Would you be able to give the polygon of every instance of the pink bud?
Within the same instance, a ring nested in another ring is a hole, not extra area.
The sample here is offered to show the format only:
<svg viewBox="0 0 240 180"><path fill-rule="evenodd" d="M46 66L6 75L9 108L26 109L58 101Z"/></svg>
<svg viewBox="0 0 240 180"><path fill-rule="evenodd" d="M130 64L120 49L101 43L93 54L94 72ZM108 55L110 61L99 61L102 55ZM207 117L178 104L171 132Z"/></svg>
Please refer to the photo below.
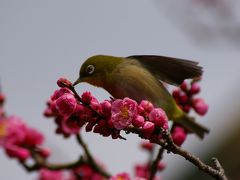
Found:
<svg viewBox="0 0 240 180"><path fill-rule="evenodd" d="M197 98L193 100L193 107L194 109L198 114L203 116L204 115L207 113L209 107L202 98Z"/></svg>
<svg viewBox="0 0 240 180"><path fill-rule="evenodd" d="M184 129L185 128L183 128L180 126L175 126L173 130L171 136L172 134L172 137L173 141L176 145L181 146L185 140L187 136L187 134Z"/></svg>
<svg viewBox="0 0 240 180"><path fill-rule="evenodd" d="M111 116L111 103L108 101L106 100L104 101L100 104L101 108L101 112L104 116L108 117Z"/></svg>
<svg viewBox="0 0 240 180"><path fill-rule="evenodd" d="M200 87L198 83L193 83L190 90L190 94L195 94L199 93L201 88Z"/></svg>
<svg viewBox="0 0 240 180"><path fill-rule="evenodd" d="M0 94L0 105L2 105L5 101L5 95L1 93Z"/></svg>
<svg viewBox="0 0 240 180"><path fill-rule="evenodd" d="M143 130L142 128L144 134L146 135L150 135L152 132L153 134L153 132L155 128L155 124L149 121L146 121L143 126Z"/></svg>
<svg viewBox="0 0 240 180"><path fill-rule="evenodd" d="M137 115L133 120L132 122L133 126L138 127L142 127L144 124L145 120L143 116Z"/></svg>
<svg viewBox="0 0 240 180"><path fill-rule="evenodd" d="M65 78L60 78L57 82L58 86L61 87L71 87L72 85L72 83L68 80Z"/></svg>
<svg viewBox="0 0 240 180"><path fill-rule="evenodd" d="M157 125L161 127L162 127L168 122L168 118L165 112L160 108L155 108L150 112L149 116L149 120L153 122Z"/></svg>
<svg viewBox="0 0 240 180"><path fill-rule="evenodd" d="M191 106L187 104L187 105L182 106L182 110L187 113L189 113L190 109L191 111Z"/></svg>
<svg viewBox="0 0 240 180"><path fill-rule="evenodd" d="M66 93L71 93L71 91L67 88L63 87L65 88L61 88L59 89L54 91L53 95L51 97L52 102L53 101L57 99L61 96Z"/></svg>
<svg viewBox="0 0 240 180"><path fill-rule="evenodd" d="M186 81L184 81L180 86L180 87L185 93L188 89L188 85Z"/></svg>
<svg viewBox="0 0 240 180"><path fill-rule="evenodd" d="M92 96L91 92L87 91L83 93L81 97L83 102L87 104L90 104L93 97Z"/></svg>
<svg viewBox="0 0 240 180"><path fill-rule="evenodd" d="M139 106L142 107L143 107L144 110L149 113L150 112L151 112L154 107L152 103L146 100L142 100Z"/></svg>
<svg viewBox="0 0 240 180"><path fill-rule="evenodd" d="M164 170L166 168L166 164L161 162L159 163L158 164L157 169L160 171Z"/></svg>
<svg viewBox="0 0 240 180"><path fill-rule="evenodd" d="M39 152L41 156L45 158L49 157L50 153L51 155L51 150L47 148L39 148Z"/></svg>
<svg viewBox="0 0 240 180"><path fill-rule="evenodd" d="M188 99L188 96L183 92L180 93L179 101L182 105L183 104L187 103Z"/></svg>
<svg viewBox="0 0 240 180"><path fill-rule="evenodd" d="M154 147L152 143L147 142L143 142L141 145L142 148L148 151L153 151L153 147Z"/></svg>
<svg viewBox="0 0 240 180"><path fill-rule="evenodd" d="M61 115L66 116L70 116L74 111L76 107L77 103L77 102L75 98L72 94L66 93L68 94L65 94L60 97L56 100L56 108Z"/></svg>
<svg viewBox="0 0 240 180"><path fill-rule="evenodd" d="M174 89L172 94L175 99L178 99L180 96L180 92L179 88L175 88L177 89Z"/></svg>
<svg viewBox="0 0 240 180"><path fill-rule="evenodd" d="M28 150L27 149L15 146L8 146L10 147L6 147L6 153L11 157L15 157L21 160L25 160L30 157L30 154Z"/></svg>
<svg viewBox="0 0 240 180"><path fill-rule="evenodd" d="M53 116L53 113L51 109L49 108L48 108L44 111L43 115L46 117L50 117Z"/></svg>

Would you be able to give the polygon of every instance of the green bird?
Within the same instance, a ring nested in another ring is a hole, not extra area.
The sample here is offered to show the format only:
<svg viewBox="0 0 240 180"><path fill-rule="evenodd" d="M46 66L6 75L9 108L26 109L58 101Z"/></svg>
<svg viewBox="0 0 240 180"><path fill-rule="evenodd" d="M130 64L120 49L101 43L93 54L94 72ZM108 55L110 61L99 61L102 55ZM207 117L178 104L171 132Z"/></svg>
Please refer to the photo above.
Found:
<svg viewBox="0 0 240 180"><path fill-rule="evenodd" d="M173 85L180 85L184 80L201 76L202 72L202 69L197 62L186 60L163 56L147 55L137 55L126 57L117 57L105 55L97 55L89 58L82 64L77 81L72 85L75 85L81 82L85 82L95 86L104 88L107 91L115 98L121 99L125 97L128 97L137 101L137 102L141 102L141 100L147 100L153 103L157 107L161 107L166 113L169 119L180 124L188 130L203 138L205 134L209 132L207 128L197 123L179 108L172 96L164 86L161 81L163 81Z"/></svg>

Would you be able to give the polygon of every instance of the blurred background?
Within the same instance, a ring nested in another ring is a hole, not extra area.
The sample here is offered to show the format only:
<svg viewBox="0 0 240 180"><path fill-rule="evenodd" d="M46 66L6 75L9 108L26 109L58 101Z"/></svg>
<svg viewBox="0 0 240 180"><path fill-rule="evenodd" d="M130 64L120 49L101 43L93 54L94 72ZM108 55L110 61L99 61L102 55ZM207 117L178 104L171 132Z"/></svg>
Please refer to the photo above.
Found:
<svg viewBox="0 0 240 180"><path fill-rule="evenodd" d="M51 162L68 162L76 159L81 152L74 139L65 140L54 133L55 125L52 120L45 119L42 114L45 107L45 102L57 87L56 82L59 77L65 77L73 81L77 78L80 66L87 57L97 54L106 54L118 56L126 56L138 54L153 54L177 57L199 61L205 72L201 83L202 89L201 96L210 104L209 114L203 118L197 118L200 122L211 129L211 133L202 142L194 136L189 136L183 147L207 162L213 157L217 156L231 179L240 179L239 169L240 165L240 118L240 98L239 94L240 84L240 2L232 0L171 0L165 1L161 0L143 1L135 0L129 1L125 0L119 1L104 0L72 1L54 0L50 1L44 0L39 1L23 0L0 0L0 75L2 90L7 96L7 102L5 108L9 114L15 114L23 118L29 125L38 129L46 135L46 145L53 149L53 154L50 158ZM135 162L144 162L146 155L139 150L139 140L137 136L131 135L127 136L128 141L118 140L113 140L90 133L83 134L94 155L105 164L112 173L123 172L132 172ZM210 179L181 157L176 155L166 154L163 161L167 163L167 169L162 172L163 179L179 180L184 179ZM18 179L31 180L36 178L36 173L29 174L14 160L8 159L1 149L0 154L1 179L13 180ZM89 89L99 100L109 99L109 94L103 90L84 84L77 87L79 93Z"/></svg>

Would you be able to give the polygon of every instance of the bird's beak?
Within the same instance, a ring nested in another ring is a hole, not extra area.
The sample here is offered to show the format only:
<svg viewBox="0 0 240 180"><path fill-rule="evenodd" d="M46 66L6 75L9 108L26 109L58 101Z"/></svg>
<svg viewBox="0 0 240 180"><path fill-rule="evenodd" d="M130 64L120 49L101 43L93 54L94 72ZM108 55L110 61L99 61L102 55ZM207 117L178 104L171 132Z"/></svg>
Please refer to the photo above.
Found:
<svg viewBox="0 0 240 180"><path fill-rule="evenodd" d="M80 83L81 81L79 77L73 84L73 86L74 86Z"/></svg>

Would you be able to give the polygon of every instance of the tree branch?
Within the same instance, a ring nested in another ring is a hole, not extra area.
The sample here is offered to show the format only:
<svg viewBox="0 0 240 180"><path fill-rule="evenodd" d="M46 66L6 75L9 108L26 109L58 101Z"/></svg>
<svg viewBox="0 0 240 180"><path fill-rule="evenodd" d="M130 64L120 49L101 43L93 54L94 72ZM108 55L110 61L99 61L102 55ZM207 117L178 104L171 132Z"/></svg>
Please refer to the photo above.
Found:
<svg viewBox="0 0 240 180"><path fill-rule="evenodd" d="M162 129L162 131L163 139L162 139L155 143L158 144L168 151L174 154L177 154L183 157L197 167L202 171L209 175L218 180L226 180L228 179L225 174L224 170L219 162L216 158L213 158L214 167L210 167L212 166L206 164L199 159L201 158L199 158L178 146L174 143L170 134L169 131ZM128 127L127 130L129 132L135 133L136 134L141 135L139 130L133 127Z"/></svg>

